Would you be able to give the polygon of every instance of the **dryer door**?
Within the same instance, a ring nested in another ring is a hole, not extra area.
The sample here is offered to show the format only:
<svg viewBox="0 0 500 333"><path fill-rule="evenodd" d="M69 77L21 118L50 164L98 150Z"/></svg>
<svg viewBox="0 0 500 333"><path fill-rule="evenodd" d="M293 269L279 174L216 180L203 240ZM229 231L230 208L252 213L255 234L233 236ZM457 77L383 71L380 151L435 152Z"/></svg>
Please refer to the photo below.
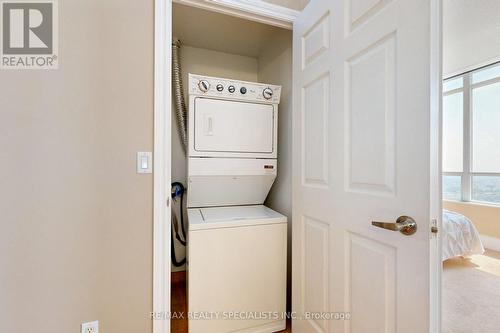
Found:
<svg viewBox="0 0 500 333"><path fill-rule="evenodd" d="M275 153L276 141L276 128L274 106L270 104L264 104L244 102L202 98L194 98L194 136L190 137L195 141L189 144L196 155L205 156L222 153L225 155L230 154L242 154L266 156L270 156Z"/></svg>

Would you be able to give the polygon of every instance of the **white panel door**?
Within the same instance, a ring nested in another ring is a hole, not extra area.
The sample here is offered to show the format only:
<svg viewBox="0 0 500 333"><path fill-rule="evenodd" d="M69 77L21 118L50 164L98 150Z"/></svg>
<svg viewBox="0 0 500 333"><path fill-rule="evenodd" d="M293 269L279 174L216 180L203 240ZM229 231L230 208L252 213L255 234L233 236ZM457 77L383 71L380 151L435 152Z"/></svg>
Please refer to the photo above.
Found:
<svg viewBox="0 0 500 333"><path fill-rule="evenodd" d="M293 281L293 309L299 317L293 323L293 333L340 332L365 333L422 333L431 331L431 246L437 246L430 233L430 220L440 218L439 139L439 97L440 57L439 41L440 19L439 0L312 0L294 24L294 100ZM374 226L371 221L395 222L401 215L413 217L417 224L417 232L411 235Z"/></svg>

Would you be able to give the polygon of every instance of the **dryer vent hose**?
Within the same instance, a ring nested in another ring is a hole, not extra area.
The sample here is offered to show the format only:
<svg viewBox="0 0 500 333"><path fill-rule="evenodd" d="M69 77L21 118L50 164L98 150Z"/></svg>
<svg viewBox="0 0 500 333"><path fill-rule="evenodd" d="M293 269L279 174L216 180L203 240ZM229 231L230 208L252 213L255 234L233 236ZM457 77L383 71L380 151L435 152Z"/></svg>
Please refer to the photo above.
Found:
<svg viewBox="0 0 500 333"><path fill-rule="evenodd" d="M184 96L181 71L180 58L180 52L181 44L180 40L175 40L172 44L172 82L174 105L175 110L177 119L178 129L182 145L185 153L187 148L187 110L185 101Z"/></svg>

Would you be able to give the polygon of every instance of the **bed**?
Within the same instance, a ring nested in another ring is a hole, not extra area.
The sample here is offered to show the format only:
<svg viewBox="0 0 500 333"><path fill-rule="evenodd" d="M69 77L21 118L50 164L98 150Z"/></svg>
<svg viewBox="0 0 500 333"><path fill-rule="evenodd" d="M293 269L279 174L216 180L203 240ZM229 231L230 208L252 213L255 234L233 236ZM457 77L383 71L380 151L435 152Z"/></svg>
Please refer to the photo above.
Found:
<svg viewBox="0 0 500 333"><path fill-rule="evenodd" d="M470 256L476 254L482 254L485 252L477 230L473 224L468 218L461 214L443 209L443 217L442 256L442 261L459 256Z"/></svg>

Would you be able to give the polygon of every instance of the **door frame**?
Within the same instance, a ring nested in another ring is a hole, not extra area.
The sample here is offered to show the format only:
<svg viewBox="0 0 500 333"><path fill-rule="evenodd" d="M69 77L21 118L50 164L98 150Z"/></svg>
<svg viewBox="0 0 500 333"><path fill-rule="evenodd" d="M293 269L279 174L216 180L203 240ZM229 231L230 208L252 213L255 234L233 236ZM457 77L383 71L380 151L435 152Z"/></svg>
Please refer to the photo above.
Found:
<svg viewBox="0 0 500 333"><path fill-rule="evenodd" d="M294 21L300 12L295 10L259 0L213 0L209 1L203 0L172 0L172 2L208 10L257 22L287 29L292 30Z"/></svg>
<svg viewBox="0 0 500 333"><path fill-rule="evenodd" d="M151 314L153 333L170 333L170 310L171 292L170 288L171 278L170 250L171 228L170 194L169 185L171 181L171 81L172 11L172 3L179 3L288 29L293 29L293 22L300 12L261 1L235 0L213 0L209 2L201 0L155 0L154 9L154 121L153 208L153 301ZM439 108L431 107L431 125L434 135L431 139L431 145L437 150L430 166L433 172L441 173L441 138L442 34L442 0L432 2L431 25L430 30L433 53L430 58L434 69L432 75L439 75L439 94L431 93L431 97L434 101L439 100ZM430 333L439 333L441 328L441 238L439 233L430 248L431 262L431 276ZM435 198L436 203L441 210L441 198ZM441 231L441 219L438 219L438 226ZM437 185L441 194L441 184ZM161 318L154 319L153 315Z"/></svg>
<svg viewBox="0 0 500 333"><path fill-rule="evenodd" d="M431 173L431 185L438 188L431 192L431 211L439 211L438 220L430 220L430 225L438 228L438 234L430 234L431 239L429 252L430 258L430 300L429 309L430 333L440 333L442 330L442 259L442 213L443 209L442 205L443 201L442 194L442 102L443 60L443 0L431 1L430 28L431 39L430 37L431 47L430 64L431 70L430 77L431 83L430 100L430 115L431 139L430 137L431 153L430 163ZM439 181L438 184L432 184L432 180L438 177Z"/></svg>
<svg viewBox="0 0 500 333"><path fill-rule="evenodd" d="M171 234L170 220L171 220L169 183L171 183L171 137L170 133L171 119L171 63L172 29L171 21L172 13L172 2L168 0L155 0L154 29L154 148L153 177L154 181L153 188L153 304L151 318L154 333L170 333L170 322L169 318L171 293L170 289L171 273L171 262L170 258Z"/></svg>

